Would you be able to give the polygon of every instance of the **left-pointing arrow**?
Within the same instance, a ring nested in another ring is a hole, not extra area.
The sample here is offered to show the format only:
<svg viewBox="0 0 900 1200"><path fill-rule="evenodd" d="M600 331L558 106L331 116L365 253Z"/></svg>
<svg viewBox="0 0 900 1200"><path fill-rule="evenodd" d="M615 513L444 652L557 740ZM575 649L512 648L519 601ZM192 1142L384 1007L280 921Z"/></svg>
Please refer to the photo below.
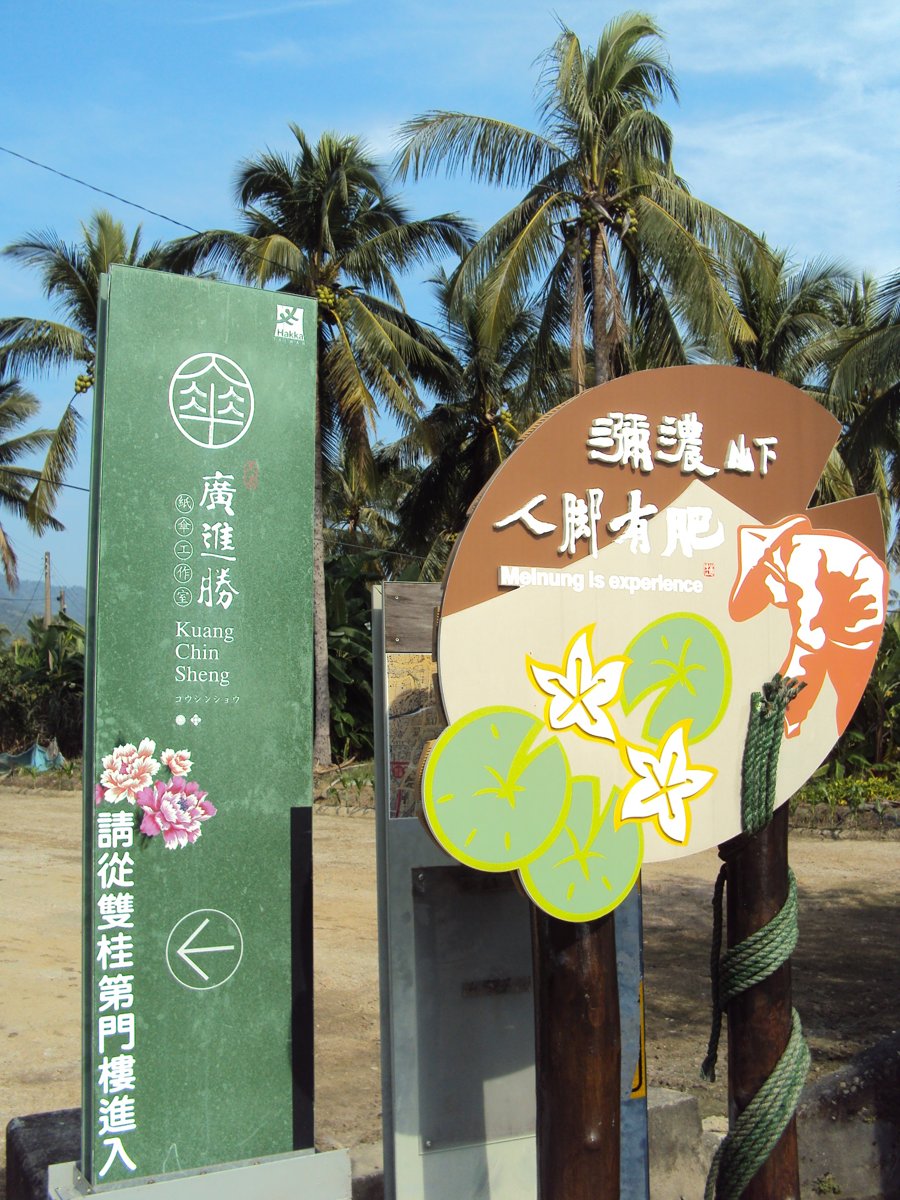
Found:
<svg viewBox="0 0 900 1200"><path fill-rule="evenodd" d="M210 977L193 959L194 955L235 951L237 947L233 944L217 946L193 946L193 942L203 931L209 923L209 917L204 919L177 950L177 955L207 983Z"/></svg>

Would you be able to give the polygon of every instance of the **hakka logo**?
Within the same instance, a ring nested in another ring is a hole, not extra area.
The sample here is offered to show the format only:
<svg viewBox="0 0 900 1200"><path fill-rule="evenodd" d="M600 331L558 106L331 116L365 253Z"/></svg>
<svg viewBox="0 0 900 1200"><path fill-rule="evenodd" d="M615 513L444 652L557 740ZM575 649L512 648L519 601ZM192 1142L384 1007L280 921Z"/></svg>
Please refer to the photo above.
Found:
<svg viewBox="0 0 900 1200"><path fill-rule="evenodd" d="M291 340L304 341L303 322L303 308L279 304L277 308L276 317L275 336Z"/></svg>

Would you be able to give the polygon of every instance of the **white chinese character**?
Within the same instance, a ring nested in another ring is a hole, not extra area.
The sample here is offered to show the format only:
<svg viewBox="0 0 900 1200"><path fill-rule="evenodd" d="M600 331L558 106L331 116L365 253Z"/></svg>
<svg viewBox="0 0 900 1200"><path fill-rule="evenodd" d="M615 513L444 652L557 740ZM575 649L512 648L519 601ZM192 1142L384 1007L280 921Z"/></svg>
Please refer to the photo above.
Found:
<svg viewBox="0 0 900 1200"><path fill-rule="evenodd" d="M666 416L658 427L657 435L658 445L662 448L657 450L656 459L661 462L672 465L681 463L681 474L696 474L701 477L708 478L718 473L718 468L710 467L703 462L702 443L703 424L698 420L696 412L688 412L677 418Z"/></svg>
<svg viewBox="0 0 900 1200"><path fill-rule="evenodd" d="M98 1033L99 1051L102 1055L105 1052L107 1038L125 1038L125 1043L120 1049L128 1052L134 1048L134 1016L131 1012L114 1015L98 1017Z"/></svg>
<svg viewBox="0 0 900 1200"><path fill-rule="evenodd" d="M98 982L99 1011L104 1012L112 1009L117 1012L123 1009L131 1009L133 1004L133 995L132 986L134 975L102 975Z"/></svg>
<svg viewBox="0 0 900 1200"><path fill-rule="evenodd" d="M97 944L98 950L96 958L104 972L110 969L120 969L133 967L133 940L131 934L117 933L109 937L104 932L98 940Z"/></svg>
<svg viewBox="0 0 900 1200"><path fill-rule="evenodd" d="M777 461L777 456L773 448L777 445L778 439L775 437L766 437L762 438L753 438L754 444L760 451L760 476L764 476L767 474L769 461Z"/></svg>
<svg viewBox="0 0 900 1200"><path fill-rule="evenodd" d="M234 475L225 475L217 470L213 476L203 477L204 488L199 507L213 512L217 507L221 507L227 515L234 517L232 502L237 490L232 485Z"/></svg>
<svg viewBox="0 0 900 1200"><path fill-rule="evenodd" d="M113 811L102 811L97 813L98 833L98 848L113 848L118 845L122 845L128 848L132 846L134 833L134 812L130 809Z"/></svg>
<svg viewBox="0 0 900 1200"><path fill-rule="evenodd" d="M493 528L497 530L503 529L517 522L521 522L529 532L536 536L543 536L556 530L556 525L545 522L534 516L532 510L547 500L546 494L541 494L534 497L519 509L508 516L494 523Z"/></svg>
<svg viewBox="0 0 900 1200"><path fill-rule="evenodd" d="M108 1138L103 1140L103 1145L110 1147L109 1157L104 1165L98 1172L100 1178L103 1178L107 1173L117 1157L128 1170L132 1171L136 1170L136 1165L127 1154L120 1138L116 1137Z"/></svg>
<svg viewBox="0 0 900 1200"><path fill-rule="evenodd" d="M710 508L701 506L670 507L666 510L667 530L667 538L666 547L663 552L664 557L671 556L675 549L680 548L685 557L692 558L694 550L704 550L721 545L724 541L724 529L721 521L717 521L717 528L711 532L713 513Z"/></svg>
<svg viewBox="0 0 900 1200"><path fill-rule="evenodd" d="M133 923L130 918L133 914L133 896L127 892L121 893L116 892L100 894L97 904L102 922L98 927L100 931L116 928L127 929L133 928Z"/></svg>
<svg viewBox="0 0 900 1200"><path fill-rule="evenodd" d="M98 1132L100 1136L108 1134L120 1134L134 1131L135 1127L134 1099L133 1095L118 1095L110 1099L100 1099L98 1112L99 1122Z"/></svg>
<svg viewBox="0 0 900 1200"><path fill-rule="evenodd" d="M101 885L104 890L108 890L114 887L130 888L134 886L131 876L134 862L130 854L126 852L121 855L117 852L112 854L105 853L99 857L98 864L97 876L101 881Z"/></svg>
<svg viewBox="0 0 900 1200"><path fill-rule="evenodd" d="M724 471L729 472L736 472L744 474L751 474L754 469L754 463L752 453L746 443L744 434L740 434L737 440L733 439L729 441L724 463Z"/></svg>
<svg viewBox="0 0 900 1200"><path fill-rule="evenodd" d="M201 531L204 549L200 557L212 557L224 559L234 562L237 556L233 553L226 553L226 551L234 551L233 526L228 522L217 522L213 524L203 523Z"/></svg>
<svg viewBox="0 0 900 1200"><path fill-rule="evenodd" d="M222 568L217 570L214 584L212 573L213 569L209 568L201 581L200 592L197 603L210 608L216 605L226 610L231 606L234 596L240 594L230 580L230 568ZM212 595L215 590L215 599Z"/></svg>
<svg viewBox="0 0 900 1200"><path fill-rule="evenodd" d="M587 441L589 459L609 464L631 465L632 469L647 473L653 470L653 464L650 446L650 428L648 418L643 414L614 412L604 417L595 418L592 422L590 435Z"/></svg>
<svg viewBox="0 0 900 1200"><path fill-rule="evenodd" d="M136 1081L134 1071L134 1065L135 1061L133 1056L123 1054L109 1058L104 1056L98 1067L98 1086L105 1096L134 1089Z"/></svg>
<svg viewBox="0 0 900 1200"><path fill-rule="evenodd" d="M597 531L601 516L601 504L604 494L602 489L592 488L587 491L587 501L571 493L562 493L564 538L557 552L572 555L576 552L576 542L581 539L590 539L591 554L596 557L598 553Z"/></svg>
<svg viewBox="0 0 900 1200"><path fill-rule="evenodd" d="M646 554L650 553L649 530L648 518L658 513L658 507L652 504L641 505L642 494L640 489L629 491L629 507L628 512L610 521L607 526L610 533L620 535L615 539L617 543L627 543L632 553L640 552Z"/></svg>

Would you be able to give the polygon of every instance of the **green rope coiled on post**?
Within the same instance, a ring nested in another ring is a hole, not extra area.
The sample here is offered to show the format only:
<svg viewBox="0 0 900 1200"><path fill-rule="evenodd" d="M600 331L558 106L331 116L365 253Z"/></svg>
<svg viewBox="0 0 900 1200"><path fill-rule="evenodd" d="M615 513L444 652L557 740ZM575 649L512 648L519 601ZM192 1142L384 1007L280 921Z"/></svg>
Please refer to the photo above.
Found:
<svg viewBox="0 0 900 1200"><path fill-rule="evenodd" d="M810 1054L803 1036L798 1014L793 1008L791 1034L786 1048L774 1070L738 1118L715 1154L706 1183L704 1200L738 1200L749 1182L767 1159L793 1116L810 1065Z"/></svg>
<svg viewBox="0 0 900 1200"><path fill-rule="evenodd" d="M796 1010L792 1009L791 1036L779 1062L729 1131L713 1159L706 1184L705 1200L737 1200L777 1143L793 1115L808 1070L810 1058ZM705 1079L714 1080L722 1013L732 999L769 976L791 957L797 942L797 890L793 871L788 870L788 895L782 908L768 923L739 944L722 953L723 899L727 878L727 861L721 868L714 888L711 975L713 1019L708 1051L700 1072ZM799 685L778 675L753 696L742 764L741 809L743 833L757 833L771 820L774 808L778 760L786 707L799 692Z"/></svg>
<svg viewBox="0 0 900 1200"><path fill-rule="evenodd" d="M723 1013L730 1001L742 992L767 978L791 957L798 941L798 910L796 880L792 870L788 869L788 895L782 908L768 923L735 947L721 951L723 920L723 893L727 878L727 865L723 864L716 882L713 901L714 924L711 966L713 1021L706 1058L701 1068L701 1076L708 1081L716 1081L715 1068Z"/></svg>

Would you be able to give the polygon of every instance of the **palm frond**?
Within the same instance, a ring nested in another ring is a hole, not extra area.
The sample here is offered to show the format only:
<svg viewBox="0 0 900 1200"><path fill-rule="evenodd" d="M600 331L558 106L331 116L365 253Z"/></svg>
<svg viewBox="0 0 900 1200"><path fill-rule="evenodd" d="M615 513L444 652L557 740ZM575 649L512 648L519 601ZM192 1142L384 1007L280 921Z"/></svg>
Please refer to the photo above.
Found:
<svg viewBox="0 0 900 1200"><path fill-rule="evenodd" d="M692 233L669 209L650 196L643 196L639 202L638 211L641 230L640 252L647 255L668 285L678 295L678 309L696 330L720 355L727 356L729 347L735 343L754 340L755 334L735 305L724 284L720 263L709 246Z"/></svg>
<svg viewBox="0 0 900 1200"><path fill-rule="evenodd" d="M23 317L0 318L0 373L33 373L64 367L72 362L91 363L94 357L93 333L90 338L76 328L48 320Z"/></svg>
<svg viewBox="0 0 900 1200"><path fill-rule="evenodd" d="M61 528L51 516L59 492L68 471L75 464L77 436L82 420L72 401L67 407L51 439L38 481L28 501L27 520L38 533L48 527Z"/></svg>
<svg viewBox="0 0 900 1200"><path fill-rule="evenodd" d="M562 150L547 138L518 126L491 118L446 111L430 111L407 122L400 129L401 146L395 161L395 173L402 179L423 177L440 164L450 176L466 167L476 180L499 185L521 186L560 165L566 157Z"/></svg>
<svg viewBox="0 0 900 1200"><path fill-rule="evenodd" d="M550 194L542 204L536 207L505 249L485 279L484 294L483 337L488 344L494 342L508 322L511 309L518 304L532 285L536 274L554 259L558 250L556 229L554 220L559 206L559 196Z"/></svg>

